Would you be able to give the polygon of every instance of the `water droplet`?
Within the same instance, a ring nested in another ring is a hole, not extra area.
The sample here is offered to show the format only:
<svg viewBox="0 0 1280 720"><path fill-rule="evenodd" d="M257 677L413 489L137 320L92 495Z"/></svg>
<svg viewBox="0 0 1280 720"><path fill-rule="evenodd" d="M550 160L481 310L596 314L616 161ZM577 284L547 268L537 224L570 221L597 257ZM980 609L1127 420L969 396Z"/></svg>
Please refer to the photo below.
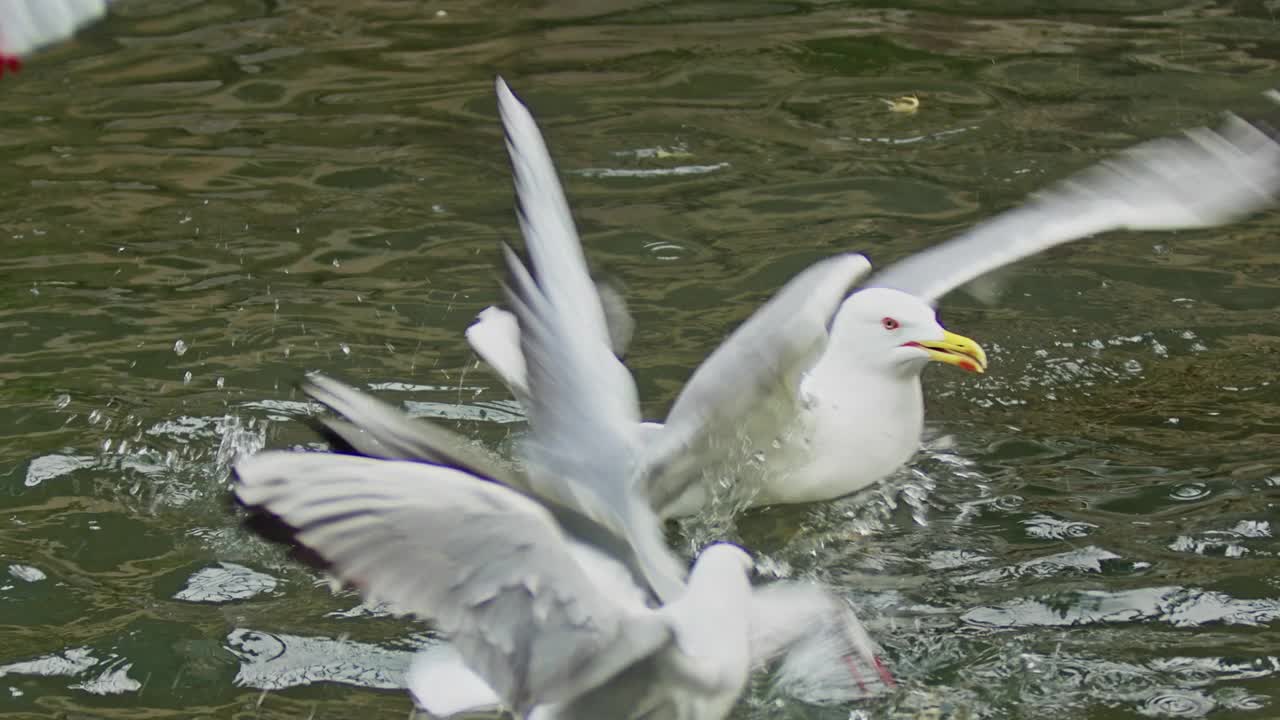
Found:
<svg viewBox="0 0 1280 720"><path fill-rule="evenodd" d="M340 343L340 347L343 353L348 356L352 353L351 352L349 345L345 343Z"/></svg>
<svg viewBox="0 0 1280 720"><path fill-rule="evenodd" d="M1193 501L1202 499L1210 494L1210 490L1204 483L1188 483L1176 487L1169 493L1172 499L1183 501Z"/></svg>
<svg viewBox="0 0 1280 720"><path fill-rule="evenodd" d="M190 383L193 377L192 371L187 371L183 377L183 384L185 385Z"/></svg>
<svg viewBox="0 0 1280 720"><path fill-rule="evenodd" d="M1215 704L1213 700L1200 693L1188 690L1166 689L1158 689L1138 709L1141 714L1156 717L1200 717L1208 714Z"/></svg>
<svg viewBox="0 0 1280 720"><path fill-rule="evenodd" d="M225 384L225 380L223 376L219 376L216 381L216 387L219 389L223 389Z"/></svg>
<svg viewBox="0 0 1280 720"><path fill-rule="evenodd" d="M183 339L178 339L175 343L173 347L174 352L179 356L183 356L188 350L188 346Z"/></svg>
<svg viewBox="0 0 1280 720"><path fill-rule="evenodd" d="M1001 511L1013 511L1021 508L1024 503L1024 499L1017 495L1004 495L994 499L990 504L995 508Z"/></svg>
<svg viewBox="0 0 1280 720"><path fill-rule="evenodd" d="M341 266L339 260L335 258L332 262L332 266L335 268L340 268Z"/></svg>
<svg viewBox="0 0 1280 720"><path fill-rule="evenodd" d="M68 394L60 394L55 400L55 409L61 410L68 407L71 401L71 396Z"/></svg>
<svg viewBox="0 0 1280 720"><path fill-rule="evenodd" d="M99 410L95 409L89 414L87 419L90 424L96 424L103 419L103 413Z"/></svg>

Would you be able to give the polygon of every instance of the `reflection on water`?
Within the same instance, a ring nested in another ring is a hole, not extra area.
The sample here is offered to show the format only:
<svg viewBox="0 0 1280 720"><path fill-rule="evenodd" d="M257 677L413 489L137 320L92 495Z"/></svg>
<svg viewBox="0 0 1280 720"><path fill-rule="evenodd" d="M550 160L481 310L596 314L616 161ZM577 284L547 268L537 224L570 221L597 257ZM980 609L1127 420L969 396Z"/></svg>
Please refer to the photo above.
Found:
<svg viewBox="0 0 1280 720"><path fill-rule="evenodd" d="M1183 0L1007 0L979 3L898 0L877 9L850 3L596 3L210 2L120 1L111 19L0 82L1 381L4 385L0 546L0 695L23 716L405 717L411 704L399 689L411 652L432 642L425 627L362 604L237 526L226 497L227 467L238 453L316 442L299 420L315 410L292 387L303 369L324 369L503 452L523 420L519 409L462 343L462 330L497 294L498 243L517 236L490 80L500 70L534 107L559 162L593 263L623 283L638 324L630 356L649 415L659 415L698 360L774 288L812 260L842 249L866 250L878 265L949 236L1045 184L1133 142L1211 120L1223 109L1258 110L1280 62L1275 3L1190 3ZM732 530L758 552L762 575L824 578L845 588L886 648L902 687L867 703L816 705L762 679L736 712L743 718L1000 718L1036 710L1075 717L1269 717L1280 694L1278 544L1272 523L1280 486L1280 398L1270 358L1279 350L1280 259L1274 213L1224 230L1108 236L1002 272L990 307L959 293L943 305L944 321L990 348L993 372L979 378L930 369L930 444L911 469L858 499L747 513ZM882 100L916 93L917 113L891 113ZM716 529L694 526L680 542L691 551Z"/></svg>

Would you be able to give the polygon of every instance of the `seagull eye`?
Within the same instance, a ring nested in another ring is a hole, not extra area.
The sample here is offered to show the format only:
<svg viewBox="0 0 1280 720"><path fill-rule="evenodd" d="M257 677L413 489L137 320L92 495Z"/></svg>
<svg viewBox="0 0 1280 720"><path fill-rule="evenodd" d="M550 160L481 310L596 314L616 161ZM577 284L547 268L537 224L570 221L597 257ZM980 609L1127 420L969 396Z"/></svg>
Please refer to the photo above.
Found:
<svg viewBox="0 0 1280 720"><path fill-rule="evenodd" d="M896 330L900 327L900 323L895 319L891 317L884 317L881 321L882 326L888 331L892 331Z"/></svg>

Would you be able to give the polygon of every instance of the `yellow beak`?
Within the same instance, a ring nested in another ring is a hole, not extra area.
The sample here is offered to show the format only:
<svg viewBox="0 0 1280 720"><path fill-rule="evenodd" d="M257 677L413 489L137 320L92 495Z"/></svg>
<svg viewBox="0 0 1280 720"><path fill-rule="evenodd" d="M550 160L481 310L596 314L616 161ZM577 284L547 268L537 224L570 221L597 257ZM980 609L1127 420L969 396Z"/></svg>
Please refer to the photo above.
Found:
<svg viewBox="0 0 1280 720"><path fill-rule="evenodd" d="M953 365L965 370L981 374L985 372L988 362L986 354L982 347L970 338L944 330L943 340L937 341L924 341L910 344L918 345L926 350L932 360Z"/></svg>

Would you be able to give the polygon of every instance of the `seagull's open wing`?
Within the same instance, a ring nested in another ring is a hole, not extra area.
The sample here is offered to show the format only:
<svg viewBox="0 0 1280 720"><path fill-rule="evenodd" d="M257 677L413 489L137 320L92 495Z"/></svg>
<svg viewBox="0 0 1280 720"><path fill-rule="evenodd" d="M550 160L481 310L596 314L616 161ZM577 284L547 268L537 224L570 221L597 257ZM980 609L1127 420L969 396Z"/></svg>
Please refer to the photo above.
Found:
<svg viewBox="0 0 1280 720"><path fill-rule="evenodd" d="M578 509L536 492L524 474L511 470L471 447L465 438L429 421L412 418L402 411L370 395L319 373L310 373L301 385L305 393L347 419L318 418L318 422L347 449L369 457L392 460L407 460L454 468L481 479L499 483L537 500L550 512L564 532L580 543L597 548L629 570L637 582L644 582L644 573L634 550L618 531L592 519Z"/></svg>
<svg viewBox="0 0 1280 720"><path fill-rule="evenodd" d="M596 586L574 559L565 538L545 510L535 502L502 487L449 468L324 453L270 452L260 453L238 463L236 493L245 504L270 511L298 530L298 539L330 562L339 577L359 587L367 598L439 623L469 666L492 687L508 706L522 714L534 703L558 702L589 689L664 645L671 638L669 627L655 615L619 607L610 588Z"/></svg>
<svg viewBox="0 0 1280 720"><path fill-rule="evenodd" d="M713 461L713 455L728 455L743 445L733 433L771 433L768 437L749 437L757 445L769 442L780 431L784 430L798 414L799 382L828 345L830 322L851 289L870 270L869 262L859 254L845 254L819 261L790 280L778 293L741 325L698 368L678 396L663 427L646 447L645 465L648 467L644 489L654 507L662 510L693 484L701 481L700 469ZM734 458L718 457L714 461L733 461Z"/></svg>
<svg viewBox="0 0 1280 720"><path fill-rule="evenodd" d="M555 169L534 119L498 78L497 93L512 163L522 230L531 263L528 267L508 248L505 255L510 273L506 297L520 329L520 347L526 366L530 435L523 447L533 492L577 509L620 533L631 543L650 586L659 597L667 601L683 590L684 568L666 546L659 522L635 487L641 416L633 377L614 353L613 340L597 288L591 280Z"/></svg>
<svg viewBox="0 0 1280 720"><path fill-rule="evenodd" d="M307 374L300 388L308 395L347 419L350 423L324 422L327 429L340 437L354 449L370 457L411 460L450 467L527 492L528 488L522 476L470 446L465 438L439 425L414 419L402 411L370 395L317 372Z"/></svg>
<svg viewBox="0 0 1280 720"><path fill-rule="evenodd" d="M660 523L636 483L639 466L640 422L634 384L628 372L601 341L578 332L573 317L558 311L512 250L505 249L511 274L506 295L521 327L521 346L528 368L530 434L522 446L533 492L579 510L622 535L630 544L649 585L661 600L669 601L683 591L685 568L666 545Z"/></svg>
<svg viewBox="0 0 1280 720"><path fill-rule="evenodd" d="M963 235L902 260L873 275L867 285L906 291L930 302L991 271L1057 245L1112 230L1167 230L1209 227L1231 222L1273 204L1280 193L1280 143L1276 127L1260 121L1250 123L1231 114L1219 128L1188 130L1182 137L1148 141L1048 188L1026 204L983 223Z"/></svg>
<svg viewBox="0 0 1280 720"><path fill-rule="evenodd" d="M12 57L20 58L43 46L69 37L80 27L105 14L107 3L103 0L0 0L0 61Z"/></svg>
<svg viewBox="0 0 1280 720"><path fill-rule="evenodd" d="M506 137L506 144L512 165L519 221L533 268L548 300L557 312L573 316L576 321L575 331L610 349L613 344L605 309L589 271L571 213L553 163L538 127L529 111L512 93L501 77L495 82L499 110Z"/></svg>

